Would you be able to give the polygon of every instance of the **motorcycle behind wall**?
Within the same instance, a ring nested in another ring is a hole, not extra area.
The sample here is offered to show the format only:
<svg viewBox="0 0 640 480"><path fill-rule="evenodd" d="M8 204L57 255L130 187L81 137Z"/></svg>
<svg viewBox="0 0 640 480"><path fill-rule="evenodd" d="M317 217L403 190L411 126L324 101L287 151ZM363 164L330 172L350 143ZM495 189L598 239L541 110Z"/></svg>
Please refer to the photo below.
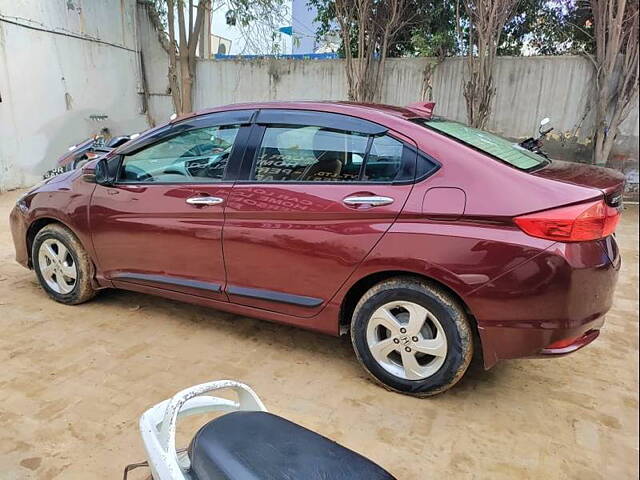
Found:
<svg viewBox="0 0 640 480"><path fill-rule="evenodd" d="M543 144L544 138L555 128L546 126L550 123L550 119L547 117L540 122L539 130L539 137L535 138L534 137L530 137L519 143L521 147L540 155L547 159L549 159L548 155L544 152L543 148Z"/></svg>

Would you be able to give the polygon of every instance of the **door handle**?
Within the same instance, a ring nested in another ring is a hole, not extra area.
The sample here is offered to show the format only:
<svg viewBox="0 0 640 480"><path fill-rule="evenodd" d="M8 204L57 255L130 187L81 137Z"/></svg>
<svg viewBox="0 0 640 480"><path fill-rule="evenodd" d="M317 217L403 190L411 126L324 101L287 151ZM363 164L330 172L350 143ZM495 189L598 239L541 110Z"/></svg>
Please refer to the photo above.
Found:
<svg viewBox="0 0 640 480"><path fill-rule="evenodd" d="M350 206L369 205L373 207L376 206L382 206L391 204L394 200L393 198L381 196L351 196L343 199L343 203Z"/></svg>
<svg viewBox="0 0 640 480"><path fill-rule="evenodd" d="M196 206L207 206L218 205L224 202L224 199L218 197L204 196L198 196L196 197L191 197L186 199L186 203Z"/></svg>

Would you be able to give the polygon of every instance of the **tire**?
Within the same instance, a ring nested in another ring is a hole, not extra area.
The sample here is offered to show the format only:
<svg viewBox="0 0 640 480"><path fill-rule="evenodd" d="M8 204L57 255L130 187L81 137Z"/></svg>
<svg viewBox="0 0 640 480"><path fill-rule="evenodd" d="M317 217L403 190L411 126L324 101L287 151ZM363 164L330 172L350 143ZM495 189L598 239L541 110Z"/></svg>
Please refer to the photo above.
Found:
<svg viewBox="0 0 640 480"><path fill-rule="evenodd" d="M446 391L458 382L467 370L473 356L473 334L465 311L450 294L438 286L423 280L409 276L392 278L377 284L364 294L354 309L351 326L351 339L358 360L373 379L389 390L421 397L434 395Z"/></svg>
<svg viewBox="0 0 640 480"><path fill-rule="evenodd" d="M44 226L36 235L32 247L32 260L35 272L41 286L51 298L63 304L76 305L87 301L94 297L97 292L92 288L91 281L94 275L94 266L87 253L75 235L68 228L56 223Z"/></svg>

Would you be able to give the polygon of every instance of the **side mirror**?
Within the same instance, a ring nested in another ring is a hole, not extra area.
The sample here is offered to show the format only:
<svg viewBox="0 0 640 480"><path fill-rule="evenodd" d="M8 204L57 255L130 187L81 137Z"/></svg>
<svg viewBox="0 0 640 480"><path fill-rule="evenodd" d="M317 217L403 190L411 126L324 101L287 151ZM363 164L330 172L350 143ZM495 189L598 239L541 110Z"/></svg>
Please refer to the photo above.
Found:
<svg viewBox="0 0 640 480"><path fill-rule="evenodd" d="M95 162L91 162L83 167L82 171L84 180L89 183L94 183L107 186L112 184L113 180L110 178L107 160L103 158Z"/></svg>
<svg viewBox="0 0 640 480"><path fill-rule="evenodd" d="M548 128L545 129L545 126L549 124L551 122L550 118L546 117L541 120L539 128L539 133L543 136L547 135L547 134L553 130L552 126Z"/></svg>

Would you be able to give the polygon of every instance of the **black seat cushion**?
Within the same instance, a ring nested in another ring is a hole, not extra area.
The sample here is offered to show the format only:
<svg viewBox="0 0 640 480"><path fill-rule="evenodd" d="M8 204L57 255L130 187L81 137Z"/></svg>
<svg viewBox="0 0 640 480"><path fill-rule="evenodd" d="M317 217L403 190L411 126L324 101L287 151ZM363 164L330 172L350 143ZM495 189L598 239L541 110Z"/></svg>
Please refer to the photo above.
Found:
<svg viewBox="0 0 640 480"><path fill-rule="evenodd" d="M390 474L366 458L316 433L280 417L266 412L241 412L227 414L209 422L196 433L189 447L189 456L191 460L191 473L199 480L254 480L258 479L315 480L395 480Z"/></svg>

